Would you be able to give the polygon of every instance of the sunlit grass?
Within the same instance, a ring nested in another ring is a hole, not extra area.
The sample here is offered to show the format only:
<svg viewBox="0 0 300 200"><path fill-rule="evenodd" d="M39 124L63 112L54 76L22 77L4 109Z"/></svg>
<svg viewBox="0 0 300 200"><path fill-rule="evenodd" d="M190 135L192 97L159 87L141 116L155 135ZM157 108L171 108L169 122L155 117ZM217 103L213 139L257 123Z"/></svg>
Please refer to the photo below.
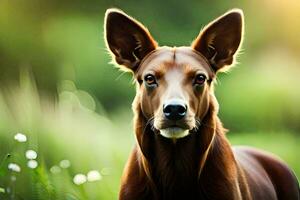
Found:
<svg viewBox="0 0 300 200"><path fill-rule="evenodd" d="M118 130L124 130L113 126L112 122L106 117L94 112L93 99L86 93L75 88L61 91L57 102L51 102L45 97L40 97L32 81L27 74L21 76L21 85L10 88L2 88L0 102L1 111L0 116L4 123L0 123L0 157L1 161L0 172L0 183L1 191L0 198L16 199L108 199L117 195L119 179L125 157L124 149L120 150L124 145L117 145L127 133L118 135ZM125 144L131 145L127 140Z"/></svg>

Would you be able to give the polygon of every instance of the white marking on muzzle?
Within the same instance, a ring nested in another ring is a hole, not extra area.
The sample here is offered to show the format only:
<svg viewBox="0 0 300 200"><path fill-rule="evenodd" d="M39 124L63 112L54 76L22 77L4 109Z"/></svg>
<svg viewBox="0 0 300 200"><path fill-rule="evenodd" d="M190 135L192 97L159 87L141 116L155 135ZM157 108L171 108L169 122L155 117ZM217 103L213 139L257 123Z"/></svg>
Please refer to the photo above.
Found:
<svg viewBox="0 0 300 200"><path fill-rule="evenodd" d="M178 127L169 127L171 128L162 129L160 130L160 134L163 136L167 138L171 138L174 139L186 137L188 134L189 136L189 130L180 128Z"/></svg>

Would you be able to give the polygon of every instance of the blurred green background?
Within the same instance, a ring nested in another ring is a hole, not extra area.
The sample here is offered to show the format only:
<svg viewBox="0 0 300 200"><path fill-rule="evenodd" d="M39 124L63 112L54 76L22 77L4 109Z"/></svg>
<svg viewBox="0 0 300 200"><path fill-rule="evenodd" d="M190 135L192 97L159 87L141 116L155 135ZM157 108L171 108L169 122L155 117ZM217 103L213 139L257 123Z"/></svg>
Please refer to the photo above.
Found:
<svg viewBox="0 0 300 200"><path fill-rule="evenodd" d="M110 58L104 45L103 34L103 18L106 9L112 7L120 8L146 25L159 44L172 46L189 45L203 26L231 8L242 8L245 15L245 36L242 50L238 58L239 64L229 73L219 75L216 92L220 105L220 118L229 130L228 136L233 144L252 145L275 153L288 163L299 177L300 173L299 153L300 149L300 81L299 77L300 73L300 2L296 0L281 1L277 0L228 1L205 0L179 1L151 1L59 0L0 0L0 199L117 199L120 178L124 164L135 141L132 126L131 104L135 91L130 74L124 74L109 64ZM100 172L100 180L86 182L79 185L75 184L73 178L78 173L87 174L91 169ZM25 153L30 148L37 152L38 167L32 169L28 167ZM19 132L27 136L26 143L20 143L14 140L14 135ZM20 165L21 172L14 172L8 169L9 162ZM60 166L60 160L67 160L72 164L68 167Z"/></svg>

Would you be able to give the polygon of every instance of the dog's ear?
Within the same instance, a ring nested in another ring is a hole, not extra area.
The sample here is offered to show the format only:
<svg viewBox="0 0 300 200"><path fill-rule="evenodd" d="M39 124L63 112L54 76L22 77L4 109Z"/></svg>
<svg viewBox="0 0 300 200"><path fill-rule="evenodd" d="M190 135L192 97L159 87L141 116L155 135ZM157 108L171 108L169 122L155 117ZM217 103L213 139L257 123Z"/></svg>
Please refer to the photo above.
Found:
<svg viewBox="0 0 300 200"><path fill-rule="evenodd" d="M132 18L121 11L116 9L107 9L105 16L105 35L106 43L108 48L111 52L116 62L120 65L124 66L126 71L127 70L135 72L139 65L142 59L150 52L157 48L157 44L152 37L146 28L140 23Z"/></svg>
<svg viewBox="0 0 300 200"><path fill-rule="evenodd" d="M215 71L223 71L225 66L229 66L234 62L235 56L240 45L242 39L243 31L243 14L242 10L235 9L226 13L209 24L203 29L195 40L192 44L192 48L193 48L205 56Z"/></svg>

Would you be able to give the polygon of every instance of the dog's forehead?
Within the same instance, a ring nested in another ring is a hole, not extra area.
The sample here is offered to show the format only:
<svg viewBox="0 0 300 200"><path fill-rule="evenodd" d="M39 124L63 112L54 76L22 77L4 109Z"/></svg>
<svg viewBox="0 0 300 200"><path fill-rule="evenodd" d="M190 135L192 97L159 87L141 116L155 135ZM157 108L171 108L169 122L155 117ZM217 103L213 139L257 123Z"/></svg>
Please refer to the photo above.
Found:
<svg viewBox="0 0 300 200"><path fill-rule="evenodd" d="M138 71L140 75L149 71L158 71L164 73L171 69L176 69L187 68L191 70L197 71L201 71L205 72L209 76L213 76L214 72L209 65L205 58L190 47L160 47L154 51L147 56L143 61Z"/></svg>

